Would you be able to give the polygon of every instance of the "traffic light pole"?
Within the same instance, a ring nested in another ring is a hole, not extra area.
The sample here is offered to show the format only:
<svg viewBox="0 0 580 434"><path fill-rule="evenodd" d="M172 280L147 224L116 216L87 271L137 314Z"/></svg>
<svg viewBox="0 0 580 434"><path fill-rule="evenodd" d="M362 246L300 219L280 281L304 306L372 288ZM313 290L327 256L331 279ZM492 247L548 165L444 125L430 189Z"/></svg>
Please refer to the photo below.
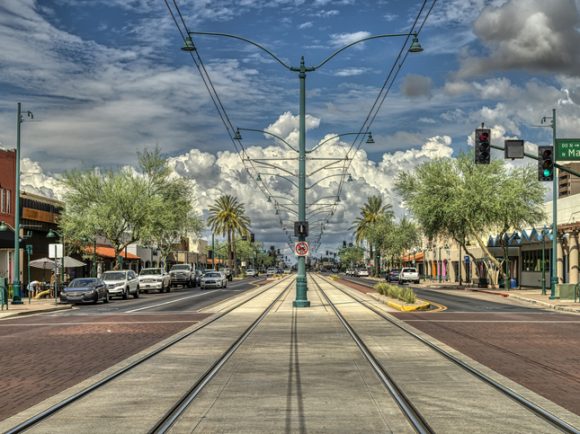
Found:
<svg viewBox="0 0 580 434"><path fill-rule="evenodd" d="M552 235L552 247L551 276L552 276L551 285L550 299L556 299L555 295L556 285L558 284L557 267L557 263L558 259L557 254L557 210L558 188L558 170L555 164L554 170L553 183L552 217L553 222ZM554 157L556 150L556 109L553 109L552 123L551 123L553 134L553 141Z"/></svg>

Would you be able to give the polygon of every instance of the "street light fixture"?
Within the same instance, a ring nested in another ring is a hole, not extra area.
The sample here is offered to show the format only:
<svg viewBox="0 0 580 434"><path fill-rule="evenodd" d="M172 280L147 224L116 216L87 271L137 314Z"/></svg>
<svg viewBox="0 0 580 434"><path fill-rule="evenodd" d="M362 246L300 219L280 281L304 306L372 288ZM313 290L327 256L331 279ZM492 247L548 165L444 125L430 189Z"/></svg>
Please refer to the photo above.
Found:
<svg viewBox="0 0 580 434"><path fill-rule="evenodd" d="M220 36L244 41L262 50L289 71L298 73L300 83L299 124L299 181L298 196L299 200L298 213L298 221L306 221L306 103L306 74L317 70L343 51L354 45L370 40L393 37L405 37L414 36L408 52L416 53L424 50L418 42L418 33L384 34L366 37L350 43L337 50L316 66L305 66L304 56L301 56L299 67L289 65L266 48L255 42L243 37L230 34L214 32L188 32L185 40L184 51L194 51L195 47L190 35L197 35ZM304 256L298 256L298 271L296 281L296 297L293 303L293 307L310 307L310 302L307 298L306 262ZM299 235L298 241L306 241L305 235ZM336 201L340 201L339 195Z"/></svg>

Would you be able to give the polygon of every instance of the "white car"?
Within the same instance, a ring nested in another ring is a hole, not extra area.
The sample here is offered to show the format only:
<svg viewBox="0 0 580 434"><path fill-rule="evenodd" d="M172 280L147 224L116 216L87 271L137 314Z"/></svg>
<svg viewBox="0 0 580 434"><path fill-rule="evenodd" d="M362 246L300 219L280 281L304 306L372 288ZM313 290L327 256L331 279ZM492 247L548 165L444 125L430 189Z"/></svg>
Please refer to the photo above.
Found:
<svg viewBox="0 0 580 434"><path fill-rule="evenodd" d="M369 275L369 273L367 269L361 269L356 271L356 275L359 277L368 277Z"/></svg>
<svg viewBox="0 0 580 434"><path fill-rule="evenodd" d="M251 277L249 276L254 277L257 275L255 270L253 269L247 269L246 272L246 276Z"/></svg>
<svg viewBox="0 0 580 434"><path fill-rule="evenodd" d="M209 271L202 276L200 284L200 288L203 289L210 287L221 288L226 288L228 279L225 274L221 271Z"/></svg>
<svg viewBox="0 0 580 434"><path fill-rule="evenodd" d="M277 269L273 267L269 267L266 272L267 276L275 276L273 275L277 274Z"/></svg>
<svg viewBox="0 0 580 434"><path fill-rule="evenodd" d="M171 287L171 275L161 268L145 268L140 271L139 277L139 286L140 290L147 293L149 289L159 290L162 294L164 292L169 292Z"/></svg>
<svg viewBox="0 0 580 434"><path fill-rule="evenodd" d="M120 296L124 299L127 299L129 295L133 295L134 299L139 297L139 280L137 274L132 270L120 270L118 271L106 271L101 275L101 279L105 282L109 296L110 297L115 295Z"/></svg>
<svg viewBox="0 0 580 434"><path fill-rule="evenodd" d="M416 268L408 267L406 268L402 268L400 273L399 276L399 283L412 282L416 284L420 284L420 278L418 272Z"/></svg>

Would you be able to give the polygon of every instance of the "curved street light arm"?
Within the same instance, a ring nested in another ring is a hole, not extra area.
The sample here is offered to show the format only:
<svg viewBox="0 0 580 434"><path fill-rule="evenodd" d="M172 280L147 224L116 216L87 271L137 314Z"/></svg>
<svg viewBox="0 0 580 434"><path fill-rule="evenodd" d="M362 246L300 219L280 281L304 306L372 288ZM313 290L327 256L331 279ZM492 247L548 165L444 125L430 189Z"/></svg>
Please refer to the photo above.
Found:
<svg viewBox="0 0 580 434"><path fill-rule="evenodd" d="M367 133L363 133L357 132L358 133L353 132L349 133L346 133L335 135L326 139L311 149L305 152L310 153L311 153L318 149L321 146L327 142L340 137L351 135L367 135Z"/></svg>
<svg viewBox="0 0 580 434"><path fill-rule="evenodd" d="M296 175L290 171L278 166L274 164L273 164L258 160L250 160L253 161L257 164L272 168L280 170L292 176L292 177L296 177Z"/></svg>
<svg viewBox="0 0 580 434"><path fill-rule="evenodd" d="M275 199L282 199L287 201L293 204L293 205L297 206L297 203L290 198L284 196L276 195L271 195L268 197Z"/></svg>
<svg viewBox="0 0 580 434"><path fill-rule="evenodd" d="M321 182L329 178L339 176L344 176L344 173L341 173L337 174L332 174L322 178L317 181L306 188L308 190L319 184Z"/></svg>
<svg viewBox="0 0 580 434"><path fill-rule="evenodd" d="M295 210L284 204L277 203L279 207L284 209L284 210L297 216L298 214Z"/></svg>
<svg viewBox="0 0 580 434"><path fill-rule="evenodd" d="M261 173L261 175L270 176L274 176L282 178L286 180L291 183L291 184L297 188L299 187L297 183L293 181L290 177L287 176L274 173Z"/></svg>
<svg viewBox="0 0 580 434"><path fill-rule="evenodd" d="M289 147L294 151L298 153L299 152L296 148L289 144L286 140L281 137L277 135L264 130L245 128L238 128L239 130L244 131L249 131L258 132L262 133L267 134L281 141Z"/></svg>
<svg viewBox="0 0 580 434"><path fill-rule="evenodd" d="M339 169L341 170L345 168L343 167L330 167L342 161L347 161L347 159L343 159L345 160L335 161L331 162L312 172L307 175L309 177L323 170L328 169Z"/></svg>
<svg viewBox="0 0 580 434"><path fill-rule="evenodd" d="M193 35L221 36L234 39L240 40L251 44L264 51L285 68L291 71L293 70L291 66L287 64L269 50L257 43L246 38L239 36L230 34L215 32L197 32L191 31L187 33L190 35Z"/></svg>
<svg viewBox="0 0 580 434"><path fill-rule="evenodd" d="M417 36L417 33L401 33L397 34L383 34L371 36L358 40L344 46L333 53L325 59L318 65L312 68L315 70L321 67L337 55L343 51L356 44L371 40L382 38L392 37L411 36Z"/></svg>

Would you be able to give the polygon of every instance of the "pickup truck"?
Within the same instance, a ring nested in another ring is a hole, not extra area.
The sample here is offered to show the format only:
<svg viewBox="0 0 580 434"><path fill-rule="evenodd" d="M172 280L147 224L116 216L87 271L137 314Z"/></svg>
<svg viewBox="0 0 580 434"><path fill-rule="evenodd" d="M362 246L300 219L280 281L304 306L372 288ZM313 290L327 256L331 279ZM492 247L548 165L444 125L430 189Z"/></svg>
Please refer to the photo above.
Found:
<svg viewBox="0 0 580 434"><path fill-rule="evenodd" d="M193 268L190 264L176 264L171 267L169 274L170 274L170 283L171 287L182 285L188 287L193 287L195 283L195 276Z"/></svg>
<svg viewBox="0 0 580 434"><path fill-rule="evenodd" d="M399 283L412 282L416 284L420 284L420 280L418 272L416 268L412 268L408 267L406 268L402 268L399 275Z"/></svg>

